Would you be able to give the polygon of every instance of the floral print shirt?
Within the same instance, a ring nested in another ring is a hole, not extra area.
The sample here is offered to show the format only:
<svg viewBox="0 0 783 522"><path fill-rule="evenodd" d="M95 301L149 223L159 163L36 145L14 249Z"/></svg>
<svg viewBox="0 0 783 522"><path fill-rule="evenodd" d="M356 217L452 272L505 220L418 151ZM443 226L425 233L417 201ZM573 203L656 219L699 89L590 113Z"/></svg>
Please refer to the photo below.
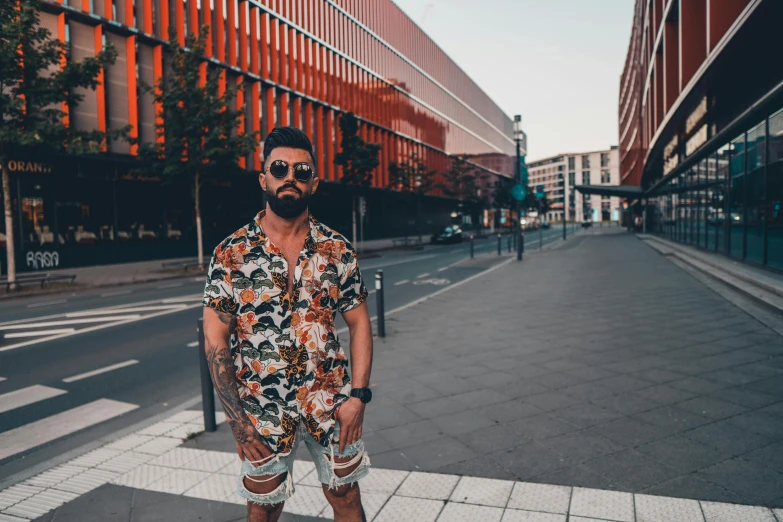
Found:
<svg viewBox="0 0 783 522"><path fill-rule="evenodd" d="M367 298L367 291L360 274L355 253L344 237L310 217L310 231L295 267L292 296L287 291L289 265L281 251L265 236L261 227L262 210L252 222L230 235L217 246L209 267L203 303L218 311L236 315L236 330L231 334L230 349L234 360L240 400L249 419L272 450L279 454L289 454L293 446L299 422L303 422L309 434L323 446L328 446L335 428L334 409L349 397L351 388L347 359L335 331L334 316L337 311L344 313L360 305Z"/></svg>

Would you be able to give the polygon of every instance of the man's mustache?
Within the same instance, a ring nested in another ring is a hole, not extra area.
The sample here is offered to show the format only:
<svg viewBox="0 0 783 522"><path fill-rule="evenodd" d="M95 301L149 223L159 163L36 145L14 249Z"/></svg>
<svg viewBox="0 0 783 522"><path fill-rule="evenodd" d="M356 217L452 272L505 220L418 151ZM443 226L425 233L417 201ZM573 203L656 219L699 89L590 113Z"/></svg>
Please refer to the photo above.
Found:
<svg viewBox="0 0 783 522"><path fill-rule="evenodd" d="M287 189L292 189L297 192L300 196L302 195L302 191L295 186L293 185L287 184L278 189L277 193L278 195L283 191Z"/></svg>

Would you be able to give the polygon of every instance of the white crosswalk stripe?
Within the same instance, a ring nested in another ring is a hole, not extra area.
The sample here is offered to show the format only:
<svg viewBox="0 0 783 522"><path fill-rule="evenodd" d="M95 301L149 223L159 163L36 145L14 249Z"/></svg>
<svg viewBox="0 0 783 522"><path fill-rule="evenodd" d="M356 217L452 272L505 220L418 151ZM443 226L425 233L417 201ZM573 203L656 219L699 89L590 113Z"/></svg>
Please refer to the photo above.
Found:
<svg viewBox="0 0 783 522"><path fill-rule="evenodd" d="M68 391L40 385L35 385L20 389L0 395L0 413L8 411L25 406L63 394Z"/></svg>
<svg viewBox="0 0 783 522"><path fill-rule="evenodd" d="M138 408L138 405L107 399L100 399L80 406L13 429L0 434L0 460L36 447L102 422L121 415Z"/></svg>
<svg viewBox="0 0 783 522"><path fill-rule="evenodd" d="M132 303L86 310L75 311L20 320L0 323L0 352L87 332L195 308L201 305L202 294L192 294L184 296ZM17 342L13 339L24 339L26 340Z"/></svg>
<svg viewBox="0 0 783 522"><path fill-rule="evenodd" d="M133 365L138 364L138 360L134 359L118 363L80 374L63 379L63 382L69 383L74 382L122 368Z"/></svg>

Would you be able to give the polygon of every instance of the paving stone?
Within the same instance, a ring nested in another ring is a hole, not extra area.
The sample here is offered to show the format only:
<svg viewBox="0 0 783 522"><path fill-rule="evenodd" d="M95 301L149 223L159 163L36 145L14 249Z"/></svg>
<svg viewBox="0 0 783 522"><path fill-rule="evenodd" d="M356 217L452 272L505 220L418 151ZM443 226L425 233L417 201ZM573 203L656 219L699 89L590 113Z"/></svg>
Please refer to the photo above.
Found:
<svg viewBox="0 0 783 522"><path fill-rule="evenodd" d="M551 414L570 423L582 428L586 428L614 420L622 416L619 413L597 405L588 403L555 410Z"/></svg>
<svg viewBox="0 0 783 522"><path fill-rule="evenodd" d="M631 417L653 425L667 428L671 428L673 432L681 432L692 428L710 423L712 420L704 416L687 411L672 405L668 405L631 416Z"/></svg>
<svg viewBox="0 0 783 522"><path fill-rule="evenodd" d="M701 506L704 513L706 522L734 522L738 521L747 522L776 522L772 512L766 508L723 503L702 502Z"/></svg>
<svg viewBox="0 0 783 522"><path fill-rule="evenodd" d="M581 399L560 391L549 392L531 395L525 398L525 402L545 412L551 411L579 404L586 402Z"/></svg>
<svg viewBox="0 0 783 522"><path fill-rule="evenodd" d="M374 520L374 522L396 522L404 520L408 520L420 522L433 522L436 520L444 506L444 501L393 496L381 510Z"/></svg>
<svg viewBox="0 0 783 522"><path fill-rule="evenodd" d="M397 489L409 475L409 471L376 468L372 468L369 474L360 481L362 491L393 494Z"/></svg>
<svg viewBox="0 0 783 522"><path fill-rule="evenodd" d="M527 480L572 465L573 461L562 456L546 447L535 442L531 442L512 449L488 455L491 459L509 471L517 478L521 480Z"/></svg>
<svg viewBox="0 0 783 522"><path fill-rule="evenodd" d="M579 427L566 421L562 420L551 414L543 414L525 418L505 425L505 427L511 430L524 438L532 440L542 440L578 430Z"/></svg>
<svg viewBox="0 0 783 522"><path fill-rule="evenodd" d="M518 445L524 440L519 435L502 425L495 425L487 427L480 428L469 433L458 434L454 437L479 454L489 453L509 449Z"/></svg>
<svg viewBox="0 0 783 522"><path fill-rule="evenodd" d="M443 430L431 420L420 421L380 430L376 432L392 449L398 449L420 444L433 440L442 438L444 434Z"/></svg>
<svg viewBox="0 0 783 522"><path fill-rule="evenodd" d="M740 457L741 459L763 466L770 468L780 473L783 473L783 442L779 442L742 455Z"/></svg>
<svg viewBox="0 0 783 522"><path fill-rule="evenodd" d="M629 493L606 491L582 488L574 488L573 490L569 514L578 517L585 517L603 519L621 522L634 522L634 513L633 496Z"/></svg>
<svg viewBox="0 0 783 522"><path fill-rule="evenodd" d="M395 495L405 496L438 500L448 500L460 479L459 476L450 474L430 473L414 472L409 474L404 481L396 491Z"/></svg>
<svg viewBox="0 0 783 522"><path fill-rule="evenodd" d="M699 478L694 474L686 474L645 489L640 492L648 494L708 501L725 501L741 503L746 501L742 496Z"/></svg>
<svg viewBox="0 0 783 522"><path fill-rule="evenodd" d="M674 430L670 427L666 426L656 426L631 417L626 417L590 428L585 433L595 433L615 441L627 447L634 447L671 436Z"/></svg>
<svg viewBox="0 0 783 522"><path fill-rule="evenodd" d="M484 406L479 409L481 416L499 423L504 424L520 419L536 415L543 412L531 404L526 403L521 400L512 400Z"/></svg>
<svg viewBox="0 0 783 522"><path fill-rule="evenodd" d="M708 467L727 459L726 455L714 448L680 435L670 437L634 448L639 452L659 462L667 465L681 472L689 472Z"/></svg>
<svg viewBox="0 0 783 522"><path fill-rule="evenodd" d="M434 418L430 420L446 435L453 437L466 433L484 429L491 427L496 426L495 421L483 417L479 410L472 410L470 415L463 413L452 414Z"/></svg>
<svg viewBox="0 0 783 522"><path fill-rule="evenodd" d="M747 408L725 401L710 397L703 396L688 400L677 404L678 408L692 412L714 420L718 420L735 416L747 411Z"/></svg>
<svg viewBox="0 0 783 522"><path fill-rule="evenodd" d="M530 511L563 514L567 514L571 498L572 489L569 487L531 483L517 482L514 486L507 507L510 508Z"/></svg>
<svg viewBox="0 0 783 522"><path fill-rule="evenodd" d="M699 502L695 500L637 494L638 495L634 495L636 518L636 522L704 522L704 520Z"/></svg>
<svg viewBox="0 0 783 522"><path fill-rule="evenodd" d="M628 449L620 452L594 460L584 465L597 473L610 478L629 487L634 491L639 491L678 476L680 473L672 468L656 461L632 449Z"/></svg>
<svg viewBox="0 0 783 522"><path fill-rule="evenodd" d="M742 429L723 420L684 432L683 436L715 448L728 458L746 453L768 445L772 442L767 438Z"/></svg>
<svg viewBox="0 0 783 522"><path fill-rule="evenodd" d="M452 438L445 437L425 443L414 445L404 449L404 453L406 457L423 471L432 471L443 466L450 464L468 460L478 456L475 452L465 445L457 440Z"/></svg>
<svg viewBox="0 0 783 522"><path fill-rule="evenodd" d="M735 458L698 471L696 475L707 481L718 485L726 489L740 494L752 504L768 505L779 497L783 491L783 474L762 466L739 458Z"/></svg>
<svg viewBox="0 0 783 522"><path fill-rule="evenodd" d="M508 501L515 482L493 479L470 477L462 477L452 493L449 500L452 502L458 502L472 504L476 504L488 506L505 507Z"/></svg>
<svg viewBox="0 0 783 522"><path fill-rule="evenodd" d="M489 522L500 522L504 512L504 509L500 507L494 507L456 503L451 502L445 505L445 506L437 520L439 522L473 522L479 520Z"/></svg>
<svg viewBox="0 0 783 522"><path fill-rule="evenodd" d="M471 476L510 480L516 480L518 477L509 471L503 466L491 458L483 456L433 469L432 471L447 474Z"/></svg>
<svg viewBox="0 0 783 522"><path fill-rule="evenodd" d="M567 461L574 463L580 463L624 450L625 446L600 435L592 433L586 433L579 431L541 441L542 445L565 457Z"/></svg>

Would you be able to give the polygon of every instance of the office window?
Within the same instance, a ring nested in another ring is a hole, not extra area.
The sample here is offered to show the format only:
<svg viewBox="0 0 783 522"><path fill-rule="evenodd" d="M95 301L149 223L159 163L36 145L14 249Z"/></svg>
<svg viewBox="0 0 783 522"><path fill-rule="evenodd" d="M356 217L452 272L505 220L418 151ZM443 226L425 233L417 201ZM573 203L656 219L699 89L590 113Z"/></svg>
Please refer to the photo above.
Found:
<svg viewBox="0 0 783 522"><path fill-rule="evenodd" d="M610 162L610 154L608 153L601 153L601 167L608 167Z"/></svg>
<svg viewBox="0 0 783 522"><path fill-rule="evenodd" d="M589 185L590 183L590 172L588 171L583 171L582 174L582 184L585 185Z"/></svg>
<svg viewBox="0 0 783 522"><path fill-rule="evenodd" d="M576 173L574 172L569 172L568 175L568 182L569 186L573 187L576 183L575 181L575 177Z"/></svg>
<svg viewBox="0 0 783 522"><path fill-rule="evenodd" d="M570 170L574 170L575 168L575 157L571 156L573 157L568 157L568 169Z"/></svg>
<svg viewBox="0 0 783 522"><path fill-rule="evenodd" d="M590 159L589 155L582 155L582 168L585 169L589 169L590 167Z"/></svg>
<svg viewBox="0 0 783 522"><path fill-rule="evenodd" d="M602 170L601 173L601 182L602 184L606 184L611 183L611 175L609 170Z"/></svg>

